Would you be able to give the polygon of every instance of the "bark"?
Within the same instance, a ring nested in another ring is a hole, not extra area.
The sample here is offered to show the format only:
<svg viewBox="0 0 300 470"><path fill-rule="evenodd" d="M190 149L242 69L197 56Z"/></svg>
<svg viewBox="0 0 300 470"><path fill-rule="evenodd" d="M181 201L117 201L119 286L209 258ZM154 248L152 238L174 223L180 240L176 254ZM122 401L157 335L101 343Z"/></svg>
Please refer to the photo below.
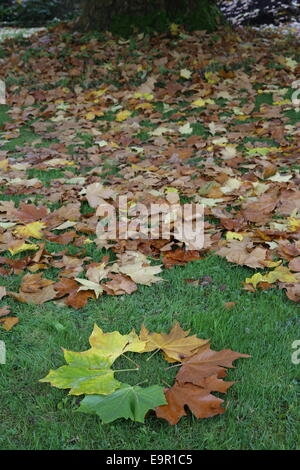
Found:
<svg viewBox="0 0 300 470"><path fill-rule="evenodd" d="M201 8L201 4L205 0L84 0L82 13L79 19L75 24L75 28L83 31L94 30L103 31L108 30L113 19L117 17L133 16L135 17L139 16L141 17L161 11L171 15L176 13L191 14L195 8ZM209 4L214 4L214 0L210 0Z"/></svg>

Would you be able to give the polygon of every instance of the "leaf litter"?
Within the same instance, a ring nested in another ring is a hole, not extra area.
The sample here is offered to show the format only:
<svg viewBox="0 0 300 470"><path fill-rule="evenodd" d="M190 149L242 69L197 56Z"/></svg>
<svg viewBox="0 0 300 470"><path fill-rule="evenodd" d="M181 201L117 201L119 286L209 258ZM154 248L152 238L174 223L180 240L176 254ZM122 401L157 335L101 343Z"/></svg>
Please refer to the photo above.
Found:
<svg viewBox="0 0 300 470"><path fill-rule="evenodd" d="M121 295L134 293L139 286L163 281L159 275L162 269L184 264L213 252L233 263L259 270L244 282L244 288L251 291L276 286L285 290L290 300L299 302L300 211L299 172L299 124L291 93L299 72L299 47L288 37L282 37L274 32L256 32L254 42L251 30L221 30L214 36L201 32L154 36L138 35L130 41L122 41L107 33L100 39L71 33L65 25L59 25L29 38L3 42L1 62L1 77L18 75L20 79L7 82L7 119L0 127L0 165L1 189L0 216L0 272L2 276L24 275L18 292L6 292L16 300L37 305L53 300L77 309L84 307L90 298L99 300L102 295ZM96 230L101 204L108 203L116 207L121 196L128 196L128 210L140 204L163 203L167 205L167 217L173 217L175 205L180 201L205 204L204 247L189 250L187 240L176 238L171 230L167 238L96 240ZM18 144L18 140L29 130L35 137L31 143ZM59 270L54 282L48 282L47 271L53 268Z"/></svg>

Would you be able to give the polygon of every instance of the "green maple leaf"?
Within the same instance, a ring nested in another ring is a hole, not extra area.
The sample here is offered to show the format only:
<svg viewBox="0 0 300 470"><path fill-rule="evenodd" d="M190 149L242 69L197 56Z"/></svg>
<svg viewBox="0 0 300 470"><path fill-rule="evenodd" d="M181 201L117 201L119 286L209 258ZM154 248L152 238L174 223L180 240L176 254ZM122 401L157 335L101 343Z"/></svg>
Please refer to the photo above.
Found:
<svg viewBox="0 0 300 470"><path fill-rule="evenodd" d="M110 362L108 358L101 355L94 347L89 350L81 353L64 350L65 359L68 364L61 367L56 370L50 370L49 374L39 382L50 382L52 386L63 389L70 388L69 394L73 395L90 394L110 394L120 387L120 382L114 378L114 372L110 367Z"/></svg>
<svg viewBox="0 0 300 470"><path fill-rule="evenodd" d="M105 396L97 395L91 395L87 396L82 400L78 411L86 413L97 414L101 419L103 423L108 423L120 418L130 419L133 421L144 423L146 412L168 402L166 400L163 387L155 385L145 388L138 386L132 386L128 384L122 384L121 387L110 395Z"/></svg>

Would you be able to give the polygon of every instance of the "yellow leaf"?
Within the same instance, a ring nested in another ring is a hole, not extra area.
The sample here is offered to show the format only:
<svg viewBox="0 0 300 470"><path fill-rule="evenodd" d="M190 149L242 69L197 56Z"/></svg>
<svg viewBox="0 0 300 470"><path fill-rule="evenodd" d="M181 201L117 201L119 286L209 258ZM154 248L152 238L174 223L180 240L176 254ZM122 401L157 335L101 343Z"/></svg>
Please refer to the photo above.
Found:
<svg viewBox="0 0 300 470"><path fill-rule="evenodd" d="M153 105L151 103L143 102L141 103L139 103L136 107L135 105L135 110L142 109L150 109L150 111L153 107Z"/></svg>
<svg viewBox="0 0 300 470"><path fill-rule="evenodd" d="M262 282L266 282L270 284L272 284L278 281L281 282L292 283L296 283L298 282L296 277L291 273L287 267L279 266L272 271L271 271L265 275L263 275L259 273L254 274L251 278L246 278L245 282L251 284L255 287L256 287L258 283Z"/></svg>
<svg viewBox="0 0 300 470"><path fill-rule="evenodd" d="M174 36L178 35L178 34L180 30L180 26L178 24L172 23L171 25L170 23L170 28L169 28L172 35Z"/></svg>
<svg viewBox="0 0 300 470"><path fill-rule="evenodd" d="M107 88L103 89L101 89L93 92L94 95L98 97L102 96L107 90Z"/></svg>
<svg viewBox="0 0 300 470"><path fill-rule="evenodd" d="M196 107L203 107L207 104L213 104L215 103L214 100L208 99L204 99L200 98L192 102L192 105Z"/></svg>
<svg viewBox="0 0 300 470"><path fill-rule="evenodd" d="M5 160L1 160L0 163L0 170L2 170L7 171L9 163L8 159L3 159Z"/></svg>
<svg viewBox="0 0 300 470"><path fill-rule="evenodd" d="M178 193L178 189L173 187L166 187L165 190L167 193Z"/></svg>
<svg viewBox="0 0 300 470"><path fill-rule="evenodd" d="M94 120L96 116L95 117L95 113L91 112L90 112L85 115L85 119L90 120L90 121Z"/></svg>
<svg viewBox="0 0 300 470"><path fill-rule="evenodd" d="M26 226L19 226L14 230L14 234L18 235L25 238L32 237L37 239L41 239L42 237L41 230L46 227L46 224L42 222L34 222L24 225Z"/></svg>
<svg viewBox="0 0 300 470"><path fill-rule="evenodd" d="M271 283L273 283L277 281L282 282L290 283L294 283L298 282L298 281L294 274L291 273L287 267L279 266L276 269L268 273L265 277L266 282Z"/></svg>
<svg viewBox="0 0 300 470"><path fill-rule="evenodd" d="M144 351L149 352L156 350L163 350L165 358L168 362L182 362L183 359L193 355L203 346L208 343L209 340L204 340L196 337L196 335L188 336L190 331L191 330L184 331L180 326L178 322L175 322L171 330L168 334L162 333L150 333L144 325L142 325L140 333L140 340L145 341L146 345Z"/></svg>
<svg viewBox="0 0 300 470"><path fill-rule="evenodd" d="M103 356L108 358L111 364L115 361L117 357L129 351L139 353L144 352L146 344L144 340L140 339L133 329L129 334L125 335L121 335L118 331L107 333L103 333L102 329L95 324L93 331L89 339L90 344L92 348L96 348Z"/></svg>
<svg viewBox="0 0 300 470"><path fill-rule="evenodd" d="M285 58L285 62L288 67L293 71L295 70L298 64L297 61L294 60L290 58Z"/></svg>
<svg viewBox="0 0 300 470"><path fill-rule="evenodd" d="M29 250L34 250L39 249L39 246L35 244L28 244L24 242L24 243L13 248L13 247L8 249L11 254L14 255L21 252Z"/></svg>
<svg viewBox="0 0 300 470"><path fill-rule="evenodd" d="M300 226L300 219L299 219L292 217L288 217L288 222L289 222L288 226L289 230L293 232L297 231L297 230Z"/></svg>
<svg viewBox="0 0 300 470"><path fill-rule="evenodd" d="M75 164L75 162L74 161L58 158L54 158L52 159L47 161L47 165L48 167L63 166L74 166Z"/></svg>
<svg viewBox="0 0 300 470"><path fill-rule="evenodd" d="M245 121L245 120L249 119L250 116L248 115L240 115L236 117L238 118L237 119L241 121Z"/></svg>
<svg viewBox="0 0 300 470"><path fill-rule="evenodd" d="M119 111L121 112L117 113L116 117L116 121L121 122L127 119L131 116L131 112L127 110L123 110L125 111Z"/></svg>
<svg viewBox="0 0 300 470"><path fill-rule="evenodd" d="M205 75L205 77L208 83L210 84L214 84L218 82L219 81L219 77L218 77L214 74L211 72L206 72Z"/></svg>
<svg viewBox="0 0 300 470"><path fill-rule="evenodd" d="M263 282L265 280L263 275L260 273L256 273L250 278L246 278L245 281L247 284L251 284L255 287L256 287L258 283Z"/></svg>
<svg viewBox="0 0 300 470"><path fill-rule="evenodd" d="M141 98L144 99L148 101L152 101L154 98L153 94L149 93L145 93L137 92L134 94L134 98L139 99L137 98Z"/></svg>
<svg viewBox="0 0 300 470"><path fill-rule="evenodd" d="M242 241L244 237L243 236L242 234L230 231L229 230L226 234L226 239L228 240L232 240L234 239Z"/></svg>
<svg viewBox="0 0 300 470"><path fill-rule="evenodd" d="M274 268L279 266L280 264L281 266L282 260L274 261L265 260L263 263L263 265L269 268Z"/></svg>
<svg viewBox="0 0 300 470"><path fill-rule="evenodd" d="M274 105L279 106L287 104L291 104L291 100L289 99L284 99L286 100L278 101L274 102Z"/></svg>

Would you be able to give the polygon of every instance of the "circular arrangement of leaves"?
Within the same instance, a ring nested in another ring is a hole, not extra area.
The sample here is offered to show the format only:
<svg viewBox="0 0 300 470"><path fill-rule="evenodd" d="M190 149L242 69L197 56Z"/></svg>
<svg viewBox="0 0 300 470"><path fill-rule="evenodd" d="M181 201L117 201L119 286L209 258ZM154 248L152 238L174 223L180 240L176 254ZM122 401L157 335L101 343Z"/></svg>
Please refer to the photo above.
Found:
<svg viewBox="0 0 300 470"><path fill-rule="evenodd" d="M189 331L184 331L177 321L168 334L162 333L150 333L143 324L139 336L133 329L128 335L122 335L117 331L105 333L95 324L89 340L91 348L82 352L76 352L63 349L66 364L55 370L50 370L49 374L39 382L49 382L52 386L62 389L70 389L69 395L85 395L80 404L78 411L99 415L103 423L108 423L120 418L124 418L143 423L146 415L150 410L154 410L157 417L166 419L172 425L176 424L186 413L185 408L186 404L197 418L205 418L224 413L223 400L211 394L212 391L225 393L234 382L226 382L222 379L227 375L226 368L232 368L233 361L241 357L250 357L249 355L237 353L229 349L218 351L211 350L209 341L198 338L194 335L189 336ZM173 386L166 389L159 385L144 387L121 382L114 377L117 372L139 371L139 365L124 354L128 352L141 353L152 352L147 361L160 349L163 353L164 359L170 363L175 363L172 367L179 367ZM112 369L112 365L120 356L124 356L136 365L135 369Z"/></svg>

